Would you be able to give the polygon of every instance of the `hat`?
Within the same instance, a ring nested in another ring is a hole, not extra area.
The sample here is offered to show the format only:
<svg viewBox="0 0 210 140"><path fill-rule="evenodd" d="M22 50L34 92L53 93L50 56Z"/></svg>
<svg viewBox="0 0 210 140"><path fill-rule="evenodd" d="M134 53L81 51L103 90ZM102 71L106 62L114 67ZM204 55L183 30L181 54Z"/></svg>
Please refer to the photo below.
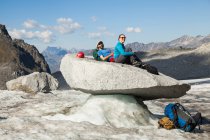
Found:
<svg viewBox="0 0 210 140"><path fill-rule="evenodd" d="M76 56L78 58L84 58L84 52L78 52Z"/></svg>

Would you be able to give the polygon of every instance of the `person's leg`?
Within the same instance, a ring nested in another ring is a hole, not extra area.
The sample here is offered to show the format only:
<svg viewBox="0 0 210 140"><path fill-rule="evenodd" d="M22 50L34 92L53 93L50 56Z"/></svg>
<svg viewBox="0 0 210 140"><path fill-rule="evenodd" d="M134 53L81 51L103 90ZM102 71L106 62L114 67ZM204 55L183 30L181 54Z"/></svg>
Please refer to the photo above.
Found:
<svg viewBox="0 0 210 140"><path fill-rule="evenodd" d="M141 60L134 54L135 55L130 56L130 60L131 64L132 65L136 67L141 67L143 64Z"/></svg>
<svg viewBox="0 0 210 140"><path fill-rule="evenodd" d="M159 75L157 68L150 65L142 62L137 56L137 54L136 56L134 52L134 55L126 57L121 55L120 56L117 60L118 62L116 63L122 63L122 62L126 64L130 64L136 67L138 67L144 69L145 69L149 72L153 74ZM130 52L133 50L130 48L126 48L125 50L126 52Z"/></svg>
<svg viewBox="0 0 210 140"><path fill-rule="evenodd" d="M135 55L129 56L129 64L133 65L137 67L140 67L142 65L142 61L134 54ZM126 48L125 51L128 52L132 52L132 49L130 48Z"/></svg>
<svg viewBox="0 0 210 140"><path fill-rule="evenodd" d="M115 58L115 62L118 63L128 64L129 58L130 57L126 57L122 55L120 55L116 60Z"/></svg>
<svg viewBox="0 0 210 140"><path fill-rule="evenodd" d="M131 65L132 65L131 58L133 56L126 56L126 58L127 58L125 63ZM125 48L125 52L132 52L132 49L130 48Z"/></svg>
<svg viewBox="0 0 210 140"><path fill-rule="evenodd" d="M114 61L117 63L121 63L125 64L134 65L134 60L135 62L138 61L138 57L136 56L125 56L121 55ZM132 49L130 48L125 48L125 52L132 52ZM140 59L139 62L141 62Z"/></svg>

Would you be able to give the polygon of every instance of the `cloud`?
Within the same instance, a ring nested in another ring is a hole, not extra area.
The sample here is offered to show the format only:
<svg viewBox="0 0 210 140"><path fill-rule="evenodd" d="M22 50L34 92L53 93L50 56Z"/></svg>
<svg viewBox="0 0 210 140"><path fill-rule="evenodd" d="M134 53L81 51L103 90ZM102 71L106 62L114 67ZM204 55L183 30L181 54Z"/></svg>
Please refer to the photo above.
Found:
<svg viewBox="0 0 210 140"><path fill-rule="evenodd" d="M92 16L91 19L94 23L95 22L97 21L97 17L96 16Z"/></svg>
<svg viewBox="0 0 210 140"><path fill-rule="evenodd" d="M101 37L103 35L99 32L90 32L89 34L88 32L88 37L93 39L97 39Z"/></svg>
<svg viewBox="0 0 210 140"><path fill-rule="evenodd" d="M96 29L99 31L95 32L92 32L88 33L88 37L94 39L98 39L102 37L103 36L107 36L109 37L112 36L110 37L114 36L114 33L109 32L107 28L108 27L102 26L101 26Z"/></svg>
<svg viewBox="0 0 210 140"><path fill-rule="evenodd" d="M108 31L103 32L104 35L111 37L113 37L115 34Z"/></svg>
<svg viewBox="0 0 210 140"><path fill-rule="evenodd" d="M81 25L77 22L74 21L70 18L59 18L56 20L58 25L51 26L45 25L43 25L32 19L26 20L23 24L23 25L26 29L30 29L47 30L56 31L62 34L65 34L72 33L81 28Z"/></svg>
<svg viewBox="0 0 210 140"><path fill-rule="evenodd" d="M127 27L126 30L127 32L131 32L140 33L142 30L138 27Z"/></svg>
<svg viewBox="0 0 210 140"><path fill-rule="evenodd" d="M53 26L49 28L52 29L53 29L61 33L62 34L72 33L81 28L81 26L78 22L74 22L71 18L61 18L57 19L58 26L57 24L57 26Z"/></svg>
<svg viewBox="0 0 210 140"><path fill-rule="evenodd" d="M39 28L41 28L46 29L47 27L38 23L37 21L30 19L28 20L26 20L23 24L24 27L28 29Z"/></svg>
<svg viewBox="0 0 210 140"><path fill-rule="evenodd" d="M28 20L24 22L23 25L25 28L34 28L38 26L38 23L34 20Z"/></svg>
<svg viewBox="0 0 210 140"><path fill-rule="evenodd" d="M23 25L24 29L14 29L9 31L9 32L12 37L12 38L23 39L33 39L40 40L45 43L49 43L55 40L54 37L55 32L58 32L62 34L74 33L77 30L81 28L81 25L77 22L74 21L70 18L59 18L55 21L57 21L57 25L50 26L48 25L44 25L39 23L35 20L31 19L24 21Z"/></svg>
<svg viewBox="0 0 210 140"><path fill-rule="evenodd" d="M49 43L53 41L53 36L52 32L48 30L42 31L27 31L24 29L19 30L15 29L11 30L13 31L9 31L9 35L10 34L12 38L23 39L36 39L41 40L45 43Z"/></svg>

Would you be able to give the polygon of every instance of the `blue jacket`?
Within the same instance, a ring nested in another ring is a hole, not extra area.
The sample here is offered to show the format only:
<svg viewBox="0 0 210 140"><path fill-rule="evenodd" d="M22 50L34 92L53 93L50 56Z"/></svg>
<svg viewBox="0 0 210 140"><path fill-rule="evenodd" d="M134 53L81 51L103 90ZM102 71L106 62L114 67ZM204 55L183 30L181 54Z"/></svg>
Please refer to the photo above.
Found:
<svg viewBox="0 0 210 140"><path fill-rule="evenodd" d="M121 55L126 56L130 56L134 54L133 52L125 52L125 49L124 44L123 44L120 42L118 42L115 47L114 50L114 57L115 59L119 57Z"/></svg>
<svg viewBox="0 0 210 140"><path fill-rule="evenodd" d="M97 54L98 54L99 58L102 54L103 57L105 57L111 54L111 50L109 49L102 49L104 50L99 50Z"/></svg>

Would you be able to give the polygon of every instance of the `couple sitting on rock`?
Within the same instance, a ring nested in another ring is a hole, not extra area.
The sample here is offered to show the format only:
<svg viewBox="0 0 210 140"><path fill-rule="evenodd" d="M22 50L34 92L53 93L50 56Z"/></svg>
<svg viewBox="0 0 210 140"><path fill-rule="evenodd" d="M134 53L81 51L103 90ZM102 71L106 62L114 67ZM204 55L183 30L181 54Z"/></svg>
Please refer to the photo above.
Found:
<svg viewBox="0 0 210 140"><path fill-rule="evenodd" d="M118 42L114 49L114 53L109 49L104 49L104 45L102 41L100 41L98 42L96 50L93 53L94 60L95 59L101 61L115 62L118 63L133 65L133 66L145 69L149 72L154 74L158 75L158 73L157 68L154 67L148 64L142 63L142 62L136 55L134 51L133 53L131 48L125 48L124 44L126 37L124 34L120 34L118 38Z"/></svg>

